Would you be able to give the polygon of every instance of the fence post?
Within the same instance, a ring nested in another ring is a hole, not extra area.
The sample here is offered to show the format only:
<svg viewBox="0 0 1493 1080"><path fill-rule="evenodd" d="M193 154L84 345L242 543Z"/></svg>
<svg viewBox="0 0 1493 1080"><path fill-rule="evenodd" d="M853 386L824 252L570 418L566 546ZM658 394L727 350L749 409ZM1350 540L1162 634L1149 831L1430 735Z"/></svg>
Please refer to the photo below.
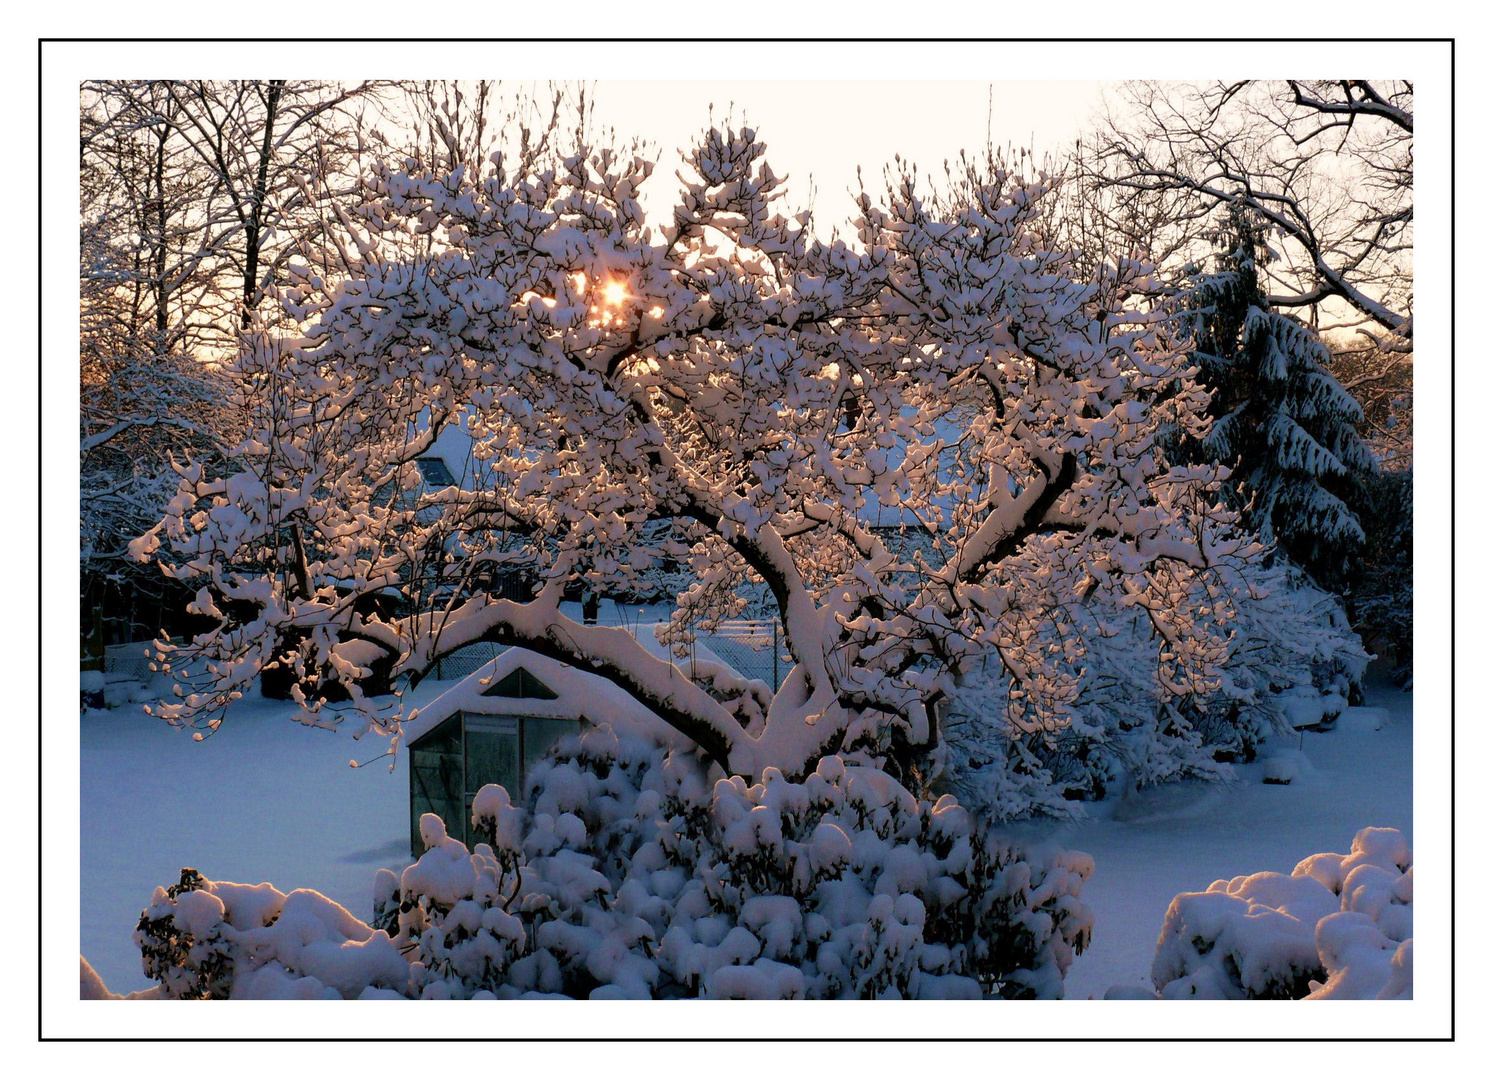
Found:
<svg viewBox="0 0 1493 1080"><path fill-rule="evenodd" d="M773 633L773 642L772 649L773 653L774 683L773 689L775 694L780 687L779 672L779 652L778 621L775 616L772 621Z"/></svg>

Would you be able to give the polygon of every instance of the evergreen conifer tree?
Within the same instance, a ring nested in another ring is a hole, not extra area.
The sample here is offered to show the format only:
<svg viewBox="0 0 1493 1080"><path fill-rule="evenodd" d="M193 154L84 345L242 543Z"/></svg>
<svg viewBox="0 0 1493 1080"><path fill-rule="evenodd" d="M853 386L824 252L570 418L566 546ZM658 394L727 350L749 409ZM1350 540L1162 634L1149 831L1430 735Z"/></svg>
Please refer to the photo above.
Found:
<svg viewBox="0 0 1493 1080"><path fill-rule="evenodd" d="M1363 418L1362 408L1331 374L1327 349L1309 327L1290 315L1272 311L1262 289L1260 267L1267 253L1260 228L1239 210L1231 208L1213 273L1190 273L1183 304L1191 324L1198 378L1211 392L1212 429L1201 439L1182 438L1177 451L1183 460L1216 462L1231 466L1233 495L1258 533L1324 585L1340 589L1348 586L1366 537L1358 515L1364 503L1364 480L1377 468L1357 429Z"/></svg>

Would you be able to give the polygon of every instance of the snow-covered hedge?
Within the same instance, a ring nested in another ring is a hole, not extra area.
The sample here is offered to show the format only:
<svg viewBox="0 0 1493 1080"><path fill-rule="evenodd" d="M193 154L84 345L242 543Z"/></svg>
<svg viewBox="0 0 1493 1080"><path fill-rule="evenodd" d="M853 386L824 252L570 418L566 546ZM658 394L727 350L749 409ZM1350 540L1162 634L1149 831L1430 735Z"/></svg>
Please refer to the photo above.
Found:
<svg viewBox="0 0 1493 1080"><path fill-rule="evenodd" d="M952 797L920 801L882 771L827 758L800 784L770 769L755 786L735 777L714 780L696 753L617 734L606 725L567 740L537 769L526 805L514 807L504 789L489 785L475 799L473 821L488 837L471 852L432 814L421 820L427 851L401 875L379 871L370 926L317 893L210 882L187 870L178 886L158 890L136 933L149 972L175 997L513 997L533 994L578 997L851 998L1060 997L1067 967L1089 939L1093 916L1079 898L1092 861L1074 852L1033 859L979 827Z"/></svg>
<svg viewBox="0 0 1493 1080"><path fill-rule="evenodd" d="M1180 894L1171 903L1159 938L1151 977L1162 998L1240 999L1245 998L1374 999L1411 998L1413 989L1412 858L1407 842L1396 829L1365 828L1355 836L1350 854L1320 853L1304 860L1290 874L1262 873L1214 882L1206 892Z"/></svg>

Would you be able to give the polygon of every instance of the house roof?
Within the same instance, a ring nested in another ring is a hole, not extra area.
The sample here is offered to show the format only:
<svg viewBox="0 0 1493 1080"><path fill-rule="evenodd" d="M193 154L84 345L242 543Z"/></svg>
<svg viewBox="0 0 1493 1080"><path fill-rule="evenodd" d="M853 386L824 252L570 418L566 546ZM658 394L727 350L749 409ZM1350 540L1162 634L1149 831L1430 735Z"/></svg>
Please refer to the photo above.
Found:
<svg viewBox="0 0 1493 1080"><path fill-rule="evenodd" d="M474 453L475 442L467 427L471 417L464 414L456 422L448 424L439 432L433 443L420 457L419 462L439 463L434 469L425 464L420 466L423 481L427 490L438 490L441 485L431 478L437 476L442 465L455 486L465 492L492 491L496 485L492 467L487 463L477 459ZM519 528L523 524L505 513L495 511L489 514L488 528ZM412 432L418 432L429 420L428 414L422 414L420 421L412 425Z"/></svg>

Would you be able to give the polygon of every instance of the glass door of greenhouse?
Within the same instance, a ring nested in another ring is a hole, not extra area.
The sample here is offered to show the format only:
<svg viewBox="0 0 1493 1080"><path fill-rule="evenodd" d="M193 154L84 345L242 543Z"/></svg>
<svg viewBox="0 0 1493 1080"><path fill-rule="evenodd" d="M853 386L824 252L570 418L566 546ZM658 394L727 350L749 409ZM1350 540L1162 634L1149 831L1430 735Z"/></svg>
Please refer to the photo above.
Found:
<svg viewBox="0 0 1493 1080"><path fill-rule="evenodd" d="M582 721L562 718L489 716L466 713L464 717L465 746L464 791L464 829L469 845L477 840L470 827L471 809L475 795L485 784L499 784L507 790L513 803L521 803L532 769L562 736L578 731Z"/></svg>
<svg viewBox="0 0 1493 1080"><path fill-rule="evenodd" d="M524 788L535 766L562 736L580 730L583 719L502 716L459 712L410 745L411 817L411 852L417 856L425 850L419 838L419 818L426 813L438 814L445 823L448 835L462 839L470 846L480 839L471 827L471 810L475 794L486 784L502 785L516 804L524 800Z"/></svg>
<svg viewBox="0 0 1493 1080"><path fill-rule="evenodd" d="M426 813L436 814L446 823L451 835L462 836L466 834L459 820L462 811L463 771L463 743L459 716L452 716L409 746L411 801L411 853L417 857L425 850L420 838L419 819Z"/></svg>
<svg viewBox="0 0 1493 1080"><path fill-rule="evenodd" d="M522 799L520 764L520 718L487 716L464 713L465 750L464 759L464 811L463 828L469 846L476 841L470 821L474 796L486 784L498 784L506 788L515 804Z"/></svg>

